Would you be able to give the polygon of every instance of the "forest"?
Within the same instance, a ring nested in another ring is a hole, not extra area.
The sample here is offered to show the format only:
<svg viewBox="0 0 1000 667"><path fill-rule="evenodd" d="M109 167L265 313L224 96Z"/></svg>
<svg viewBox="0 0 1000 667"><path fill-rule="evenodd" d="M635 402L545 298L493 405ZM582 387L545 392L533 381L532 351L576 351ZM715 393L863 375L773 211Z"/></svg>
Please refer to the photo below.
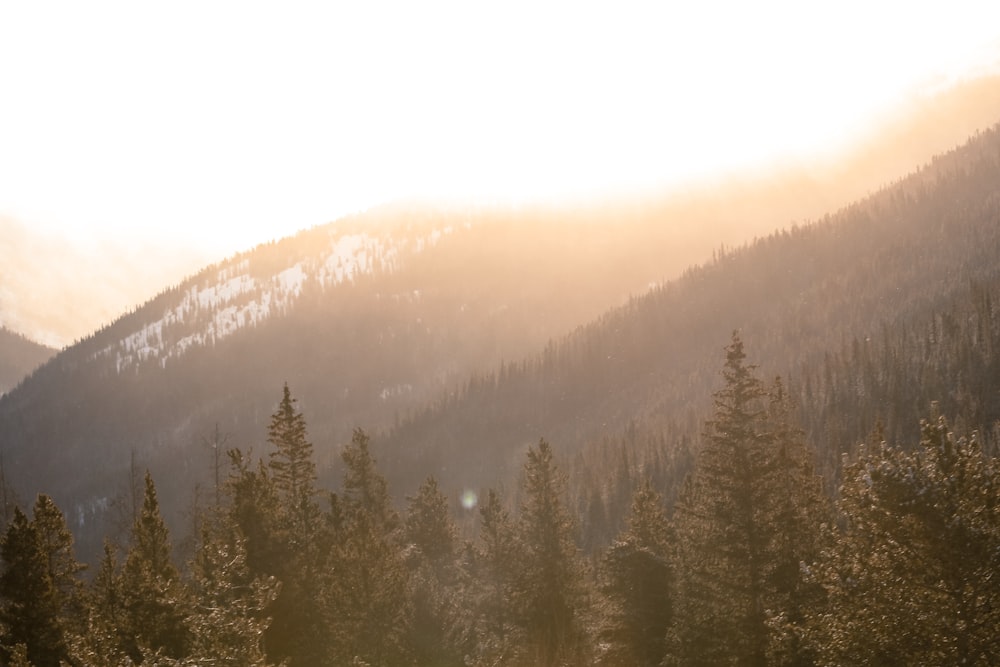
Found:
<svg viewBox="0 0 1000 667"><path fill-rule="evenodd" d="M816 451L797 422L794 403L781 377L765 382L735 330L717 372L711 410L682 481L673 489L644 471L623 508L624 520L616 535L587 542L571 476L544 437L526 449L518 488L467 491L457 505L431 476L399 503L373 457L370 435L358 428L341 452L342 481L336 493L320 486L308 426L287 383L268 424L266 452L228 448L228 467L217 457L212 498L192 520L194 547L179 564L150 473L137 486L130 531L121 543L109 539L93 572L77 561L65 516L48 495L39 494L31 508L15 507L0 538L0 650L7 665L390 665L988 665L1000 662L1000 561L1000 464L985 452L980 433L951 428L937 404L930 405L915 442L887 442L882 424L873 422L870 436L844 461L836 489L817 470Z"/></svg>

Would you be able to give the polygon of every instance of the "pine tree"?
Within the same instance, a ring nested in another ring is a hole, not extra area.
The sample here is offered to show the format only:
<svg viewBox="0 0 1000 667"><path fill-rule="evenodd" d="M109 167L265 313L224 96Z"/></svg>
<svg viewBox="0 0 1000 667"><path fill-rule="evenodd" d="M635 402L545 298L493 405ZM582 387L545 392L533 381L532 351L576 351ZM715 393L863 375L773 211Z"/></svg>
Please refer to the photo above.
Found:
<svg viewBox="0 0 1000 667"><path fill-rule="evenodd" d="M531 660L537 665L553 665L563 661L577 662L584 659L581 614L585 601L582 566L574 539L574 523L565 506L565 481L555 465L550 445L542 438L537 448L529 448L523 476L523 500L518 523L524 558L515 594Z"/></svg>
<svg viewBox="0 0 1000 667"><path fill-rule="evenodd" d="M129 650L136 651L135 641L129 635L129 622L125 591L116 549L106 540L102 558L93 581L86 594L87 600L85 619L80 633L71 639L71 653L76 664L116 666L134 664L129 656Z"/></svg>
<svg viewBox="0 0 1000 667"><path fill-rule="evenodd" d="M814 550L823 515L812 515L822 505L804 442L791 427L772 421L783 409L774 404L746 358L740 336L734 332L723 370L724 387L714 394L715 418L708 423L693 475L686 483L675 508L677 604L668 644L668 662L696 665L732 664L749 665L808 663L808 656L798 653L782 627L791 612L787 606L802 585L800 562Z"/></svg>
<svg viewBox="0 0 1000 667"><path fill-rule="evenodd" d="M479 665L515 664L522 656L525 635L519 624L515 599L521 564L524 558L516 527L497 492L491 488L479 508L480 518L478 545L465 567L470 579L468 595L472 604L467 633L473 641L472 652Z"/></svg>
<svg viewBox="0 0 1000 667"><path fill-rule="evenodd" d="M2 647L6 659L11 660L18 645L23 646L27 659L39 667L57 667L67 651L65 631L60 612L59 595L49 575L47 554L43 552L36 528L20 508L15 508L13 517L0 544L4 567L0 580L0 600L3 604L0 619L3 623Z"/></svg>
<svg viewBox="0 0 1000 667"><path fill-rule="evenodd" d="M277 493L281 502L285 520L289 522L289 530L293 548L302 548L308 543L312 533L317 527L319 511L315 501L316 491L316 473L313 458L313 447L307 436L305 418L296 408L296 399L292 398L287 382L283 387L283 396L276 411L272 416L268 431L268 442L276 448L270 453L269 465Z"/></svg>
<svg viewBox="0 0 1000 667"><path fill-rule="evenodd" d="M203 527L199 548L192 566L192 593L187 625L191 633L191 643L188 661L194 664L264 667L271 664L266 658L263 637L268 624L266 610L276 597L280 584L275 577L259 578L253 576L246 564L245 540L237 531L223 525L216 525L214 532Z"/></svg>
<svg viewBox="0 0 1000 667"><path fill-rule="evenodd" d="M984 455L976 437L956 438L942 417L923 422L920 447L912 452L880 442L862 448L856 461L845 467L839 503L844 529L830 536L830 544L811 571L828 596L828 608L810 614L807 637L819 652L819 664L896 665L931 664L1000 665L1000 582L996 576L1000 563L1000 462Z"/></svg>
<svg viewBox="0 0 1000 667"><path fill-rule="evenodd" d="M37 497L33 512L33 525L40 543L41 552L47 557L47 572L54 588L61 615L67 619L80 618L81 611L83 583L78 576L87 567L75 560L73 537L67 526L64 515L49 496L41 494Z"/></svg>
<svg viewBox="0 0 1000 667"><path fill-rule="evenodd" d="M626 529L609 549L602 562L603 592L611 606L605 637L612 648L610 652L613 660L620 664L645 665L659 665L665 656L665 638L672 619L672 594L673 578L670 556L669 526L660 495L654 491L647 477L634 494Z"/></svg>
<svg viewBox="0 0 1000 667"><path fill-rule="evenodd" d="M338 543L337 561L341 571L333 573L331 597L335 662L342 663L358 658L372 665L402 664L408 661L405 640L408 634L411 614L408 602L408 577L398 542L399 519L392 507L386 481L378 471L369 449L370 439L364 431L356 428L350 444L341 452L344 463L343 534Z"/></svg>
<svg viewBox="0 0 1000 667"><path fill-rule="evenodd" d="M122 579L127 617L127 651L134 662L142 662L145 647L155 652L162 652L168 657L178 659L185 655L189 638L184 623L184 602L179 573L171 559L171 549L168 530L160 512L152 475L147 471L145 477L145 490L140 514L132 529L129 548L123 568Z"/></svg>
<svg viewBox="0 0 1000 667"><path fill-rule="evenodd" d="M422 483L416 496L410 497L403 528L403 537L410 582L410 601L412 613L408 645L417 664L450 665L464 665L458 616L463 612L458 591L458 569L456 565L456 531L450 516L447 498L440 490L434 477L429 477Z"/></svg>

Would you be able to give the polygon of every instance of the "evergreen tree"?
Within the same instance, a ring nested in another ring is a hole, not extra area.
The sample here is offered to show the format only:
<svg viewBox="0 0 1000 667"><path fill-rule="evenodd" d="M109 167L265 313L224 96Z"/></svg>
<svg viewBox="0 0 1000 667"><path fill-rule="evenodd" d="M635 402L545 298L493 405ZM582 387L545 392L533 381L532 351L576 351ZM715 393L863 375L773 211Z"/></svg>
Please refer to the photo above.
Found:
<svg viewBox="0 0 1000 667"><path fill-rule="evenodd" d="M515 593L530 659L537 665L554 665L563 661L578 662L584 660L581 614L585 601L582 566L574 539L574 523L565 506L565 482L554 462L550 445L542 438L537 448L529 448L523 476L523 500L518 523L524 558Z"/></svg>
<svg viewBox="0 0 1000 667"><path fill-rule="evenodd" d="M304 548L316 527L319 511L315 501L316 489L316 473L313 458L313 447L307 436L305 418L295 407L296 399L292 398L287 383L283 387L283 396L276 411L272 416L268 431L268 442L276 448L270 453L269 465L275 486L289 530L293 549Z"/></svg>
<svg viewBox="0 0 1000 667"><path fill-rule="evenodd" d="M270 664L266 657L263 638L268 621L265 615L268 607L275 599L280 585L276 577L255 578L246 565L245 539L234 530L225 526L216 526L214 531L203 528L199 548L192 566L192 605L186 622L191 633L190 663L200 664L264 667Z"/></svg>
<svg viewBox="0 0 1000 667"><path fill-rule="evenodd" d="M456 532L449 513L448 501L432 476L422 483L416 496L410 497L403 528L403 536L410 583L410 596L412 615L408 645L417 664L426 665L464 665L459 618L462 611L458 590L458 569L456 565Z"/></svg>
<svg viewBox="0 0 1000 667"><path fill-rule="evenodd" d="M647 477L634 494L626 529L609 549L602 562L603 583L602 591L610 603L608 626L604 634L611 647L611 659L619 664L646 665L659 665L664 658L666 633L672 618L672 591L673 579L669 556L670 543L668 522L660 495L654 491Z"/></svg>
<svg viewBox="0 0 1000 667"><path fill-rule="evenodd" d="M129 620L123 581L115 548L106 540L103 554L96 575L87 592L87 607L83 627L80 634L72 638L71 652L76 664L118 666L132 663L128 650L137 651L134 640L129 637Z"/></svg>
<svg viewBox="0 0 1000 667"><path fill-rule="evenodd" d="M498 493L491 488L479 508L480 520L478 546L465 566L471 579L469 587L472 608L469 617L470 626L466 632L474 641L472 651L478 665L495 665L516 663L522 656L525 635L518 622L515 600L521 564L524 559L515 524L506 510Z"/></svg>
<svg viewBox="0 0 1000 667"><path fill-rule="evenodd" d="M734 332L723 370L724 387L714 394L715 416L706 425L705 439L692 478L686 483L675 508L677 591L677 606L668 641L668 662L690 665L738 664L742 665L799 664L808 662L774 619L784 619L790 612L787 606L802 586L801 562L812 554L823 517L811 514L822 505L803 441L790 426L774 423L772 416L781 416L783 408L772 404L762 383L754 376L754 366L747 363L741 338Z"/></svg>
<svg viewBox="0 0 1000 667"><path fill-rule="evenodd" d="M147 470L145 477L145 490L140 514L132 530L130 543L122 573L122 580L127 618L127 650L133 662L143 661L143 646L175 659L183 657L187 651L188 637L184 622L184 594L178 571L172 562L168 530L160 512L153 478Z"/></svg>
<svg viewBox="0 0 1000 667"><path fill-rule="evenodd" d="M231 496L230 517L245 539L247 573L262 581L275 576L281 584L276 598L268 605L267 614L272 618L265 631L267 655L272 662L287 660L292 667L324 664L328 651L326 635L325 589L321 582L327 559L323 547L329 543L316 499L316 476L312 445L307 438L306 423L285 383L282 398L268 426L268 442L273 446L267 467L260 461L256 468L236 449L229 453L235 470L227 485Z"/></svg>
<svg viewBox="0 0 1000 667"><path fill-rule="evenodd" d="M1000 665L1000 583L996 575L1000 568L1000 463L984 455L976 437L956 438L942 417L922 423L921 446L913 452L879 442L862 448L856 461L846 467L839 503L844 529L831 536L830 544L812 570L828 596L828 608L811 613L807 627L808 637L819 653L819 664L894 665Z"/></svg>
<svg viewBox="0 0 1000 667"><path fill-rule="evenodd" d="M0 581L0 619L3 623L2 648L7 660L12 660L18 646L23 646L26 658L39 667L57 667L67 652L66 635L60 608L60 595L49 573L48 556L43 550L36 527L19 508L15 508L13 517L0 543L0 551L4 566Z"/></svg>
<svg viewBox="0 0 1000 667"><path fill-rule="evenodd" d="M386 481L378 471L369 449L370 439L364 431L356 428L350 443L341 454L344 462L343 535L339 542L337 561L341 571L333 573L331 600L334 644L333 657L339 665L358 658L372 665L394 665L408 662L405 640L408 635L411 615L408 600L408 577L398 542L399 519L392 508Z"/></svg>

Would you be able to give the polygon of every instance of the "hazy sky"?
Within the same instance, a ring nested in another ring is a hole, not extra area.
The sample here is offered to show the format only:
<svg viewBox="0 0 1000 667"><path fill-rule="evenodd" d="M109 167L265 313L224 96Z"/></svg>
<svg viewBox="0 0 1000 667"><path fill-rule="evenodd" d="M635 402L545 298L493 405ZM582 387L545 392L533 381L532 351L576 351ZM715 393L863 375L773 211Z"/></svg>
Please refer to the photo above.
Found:
<svg viewBox="0 0 1000 667"><path fill-rule="evenodd" d="M937 85L960 72L1000 59L1000 2L684 2L616 3L338 2L0 2L0 214L74 238L110 235L197 244L227 253L385 201L411 195L480 195L516 199L592 192L599 188L646 185L787 153L810 153L844 140L871 114L916 89Z"/></svg>

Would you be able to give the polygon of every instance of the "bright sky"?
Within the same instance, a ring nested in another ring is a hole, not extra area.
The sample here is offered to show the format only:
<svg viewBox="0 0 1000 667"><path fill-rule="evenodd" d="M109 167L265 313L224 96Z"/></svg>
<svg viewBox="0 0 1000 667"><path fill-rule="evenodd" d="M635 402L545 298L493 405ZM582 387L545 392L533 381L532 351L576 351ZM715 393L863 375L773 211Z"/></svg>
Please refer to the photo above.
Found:
<svg viewBox="0 0 1000 667"><path fill-rule="evenodd" d="M0 213L73 238L113 236L194 243L228 253L386 201L412 195L480 196L517 200L668 182L781 154L813 153L849 136L865 118L912 90L1000 58L1000 2L909 2L695 2L668 0L647 3L437 2L63 2L0 0Z"/></svg>

